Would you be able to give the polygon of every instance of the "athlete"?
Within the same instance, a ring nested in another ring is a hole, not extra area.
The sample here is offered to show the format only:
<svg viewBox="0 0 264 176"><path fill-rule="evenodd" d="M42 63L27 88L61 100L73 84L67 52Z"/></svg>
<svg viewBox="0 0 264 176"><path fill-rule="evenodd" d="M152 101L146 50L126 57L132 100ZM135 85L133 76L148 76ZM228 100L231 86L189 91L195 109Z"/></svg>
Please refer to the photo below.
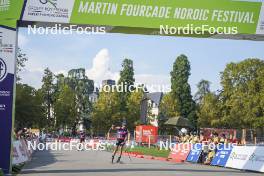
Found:
<svg viewBox="0 0 264 176"><path fill-rule="evenodd" d="M112 155L112 164L114 160L115 155L120 147L120 154L117 160L117 163L119 163L121 159L123 148L125 144L128 137L128 131L126 127L126 124L124 123L123 122L121 127L112 125L111 129L113 130L117 130L117 134L116 147Z"/></svg>
<svg viewBox="0 0 264 176"><path fill-rule="evenodd" d="M79 139L80 141L79 146L80 144L80 149L81 147L83 151L83 146L82 146L84 142L85 144L85 132L84 131L80 131Z"/></svg>

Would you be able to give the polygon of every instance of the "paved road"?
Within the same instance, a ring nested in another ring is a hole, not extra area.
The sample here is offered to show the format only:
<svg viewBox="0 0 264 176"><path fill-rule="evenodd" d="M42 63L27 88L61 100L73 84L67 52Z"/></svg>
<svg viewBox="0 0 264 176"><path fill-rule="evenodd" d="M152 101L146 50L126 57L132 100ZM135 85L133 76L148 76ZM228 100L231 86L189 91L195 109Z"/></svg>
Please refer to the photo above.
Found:
<svg viewBox="0 0 264 176"><path fill-rule="evenodd" d="M21 175L28 176L32 175L36 176L54 176L67 176L71 175L81 176L85 176L89 175L94 176L134 176L136 175L145 176L188 176L246 176L250 175L253 176L264 175L250 172L243 172L238 170L228 169L218 167L214 167L195 164L183 163L176 164L174 163L151 160L144 159L134 158L133 157L131 162L128 157L123 157L121 164L110 164L111 153L98 151L97 152L93 151L37 151L33 156L32 161L27 164L22 171Z"/></svg>

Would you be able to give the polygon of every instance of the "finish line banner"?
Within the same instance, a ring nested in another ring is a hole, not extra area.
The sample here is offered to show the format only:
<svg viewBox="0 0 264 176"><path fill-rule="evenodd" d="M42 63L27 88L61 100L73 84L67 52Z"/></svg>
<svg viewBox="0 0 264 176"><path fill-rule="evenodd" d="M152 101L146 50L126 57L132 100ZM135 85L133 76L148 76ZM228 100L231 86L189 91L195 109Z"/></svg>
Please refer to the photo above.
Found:
<svg viewBox="0 0 264 176"><path fill-rule="evenodd" d="M81 24L104 25L154 29L158 29L162 26L175 27L184 27L191 26L191 30L196 27L200 27L204 25L214 28L221 27L232 28L236 28L239 34L264 34L264 5L260 2L227 1L219 0L212 1L210 0L173 0L157 0L153 1L149 0L79 0L29 0L25 1L21 0L5 0L0 2L5 2L4 6L0 10L0 20L9 19L19 19L20 15L22 20L29 21L52 22ZM26 2L23 6L22 4Z"/></svg>

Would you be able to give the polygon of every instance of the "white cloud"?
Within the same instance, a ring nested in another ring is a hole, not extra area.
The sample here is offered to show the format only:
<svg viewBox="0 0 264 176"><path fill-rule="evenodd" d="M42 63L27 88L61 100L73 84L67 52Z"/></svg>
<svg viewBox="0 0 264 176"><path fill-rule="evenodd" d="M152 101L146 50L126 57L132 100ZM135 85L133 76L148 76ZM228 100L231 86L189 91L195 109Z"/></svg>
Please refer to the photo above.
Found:
<svg viewBox="0 0 264 176"><path fill-rule="evenodd" d="M33 87L38 89L39 88L40 88L42 83L41 82L42 77L43 75L43 71L38 71L36 70L34 71L26 69L23 69L20 74L21 79L22 78L21 82L29 85Z"/></svg>
<svg viewBox="0 0 264 176"><path fill-rule="evenodd" d="M86 70L86 73L90 80L91 79L93 80L97 83L101 83L102 80L109 79L118 80L119 77L119 73L110 71L110 55L108 49L101 49L96 55L93 59L93 61L92 68Z"/></svg>
<svg viewBox="0 0 264 176"><path fill-rule="evenodd" d="M90 79L94 80L96 84L97 83L100 84L102 80L108 79L112 79L117 81L120 77L118 72L114 72L110 71L110 66L111 58L108 49L101 49L96 55L93 59L93 61L92 68L86 70L86 73L89 78ZM135 76L135 80L136 84L145 84L150 92L161 91L167 91L170 87L170 80L169 76L163 75L143 74L136 74Z"/></svg>

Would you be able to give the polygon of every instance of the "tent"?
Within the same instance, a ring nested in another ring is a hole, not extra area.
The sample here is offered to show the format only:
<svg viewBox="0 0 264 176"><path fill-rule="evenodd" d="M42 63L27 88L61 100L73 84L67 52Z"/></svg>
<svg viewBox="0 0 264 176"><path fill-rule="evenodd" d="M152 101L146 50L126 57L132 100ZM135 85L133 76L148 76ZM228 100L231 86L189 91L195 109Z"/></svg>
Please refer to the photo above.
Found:
<svg viewBox="0 0 264 176"><path fill-rule="evenodd" d="M164 125L176 127L183 128L191 128L193 127L190 121L186 118L179 116L175 117L173 117L168 119L164 124Z"/></svg>

